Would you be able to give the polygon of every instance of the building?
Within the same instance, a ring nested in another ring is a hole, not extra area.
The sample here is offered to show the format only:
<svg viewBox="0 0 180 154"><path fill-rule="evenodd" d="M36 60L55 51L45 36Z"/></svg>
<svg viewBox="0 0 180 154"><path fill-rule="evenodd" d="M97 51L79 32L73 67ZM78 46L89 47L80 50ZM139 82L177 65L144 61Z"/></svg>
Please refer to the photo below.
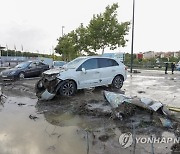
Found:
<svg viewBox="0 0 180 154"><path fill-rule="evenodd" d="M155 52L153 51L150 51L143 53L143 57L144 59L148 59L155 58Z"/></svg>

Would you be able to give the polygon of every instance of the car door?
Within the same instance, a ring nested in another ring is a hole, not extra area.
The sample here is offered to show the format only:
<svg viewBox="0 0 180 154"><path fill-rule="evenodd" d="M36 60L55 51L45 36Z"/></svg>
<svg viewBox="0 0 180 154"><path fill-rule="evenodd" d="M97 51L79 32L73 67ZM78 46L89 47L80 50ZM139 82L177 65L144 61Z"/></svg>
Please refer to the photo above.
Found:
<svg viewBox="0 0 180 154"><path fill-rule="evenodd" d="M94 87L99 86L100 84L100 74L98 66L98 63L96 58L90 58L92 59L88 59L82 64L80 66L77 70L78 72L78 85L79 89ZM82 68L86 69L85 70L85 72L82 71Z"/></svg>
<svg viewBox="0 0 180 154"><path fill-rule="evenodd" d="M27 71L26 72L27 76L29 77L33 76L37 76L37 66L36 62L32 62L28 67Z"/></svg>
<svg viewBox="0 0 180 154"><path fill-rule="evenodd" d="M42 75L40 74L49 68L47 68L48 66L43 63L39 62L36 63L37 68L36 75L37 76Z"/></svg>
<svg viewBox="0 0 180 154"><path fill-rule="evenodd" d="M108 58L98 58L98 62L99 66L100 77L101 85L104 85L111 84L112 80L117 74L117 69L119 65L115 60Z"/></svg>

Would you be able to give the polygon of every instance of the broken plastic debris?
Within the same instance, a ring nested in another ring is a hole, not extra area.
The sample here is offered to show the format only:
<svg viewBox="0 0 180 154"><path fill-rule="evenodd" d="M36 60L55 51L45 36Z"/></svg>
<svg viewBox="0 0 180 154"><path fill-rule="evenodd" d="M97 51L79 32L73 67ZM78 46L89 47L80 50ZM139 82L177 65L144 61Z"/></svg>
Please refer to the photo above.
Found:
<svg viewBox="0 0 180 154"><path fill-rule="evenodd" d="M168 119L163 118L159 118L162 124L162 126L169 128L170 128L174 127L172 126L172 122Z"/></svg>
<svg viewBox="0 0 180 154"><path fill-rule="evenodd" d="M47 90L47 88L42 94L40 100L52 100L50 99L54 98L55 94L49 93Z"/></svg>
<svg viewBox="0 0 180 154"><path fill-rule="evenodd" d="M124 102L130 102L131 100L131 98L129 98L122 94L117 94L113 92L105 91L104 90L104 95L108 102L110 103L113 108L119 107L117 106L121 104Z"/></svg>
<svg viewBox="0 0 180 154"><path fill-rule="evenodd" d="M107 101L110 103L113 108L116 108L124 102L127 103L134 104L136 106L156 112L156 110L157 112L160 108L162 112L164 115L171 115L171 112L164 106L163 105L161 102L153 101L152 99L146 98L142 98L140 99L136 97L136 98L125 97L127 96L120 94L113 93L115 92L104 91L104 95Z"/></svg>

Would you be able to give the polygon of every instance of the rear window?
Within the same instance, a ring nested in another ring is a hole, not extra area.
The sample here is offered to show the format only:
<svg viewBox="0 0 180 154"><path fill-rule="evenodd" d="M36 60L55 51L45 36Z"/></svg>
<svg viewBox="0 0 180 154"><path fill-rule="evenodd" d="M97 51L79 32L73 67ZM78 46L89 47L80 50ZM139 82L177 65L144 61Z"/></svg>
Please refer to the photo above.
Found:
<svg viewBox="0 0 180 154"><path fill-rule="evenodd" d="M118 66L119 65L115 60L106 58L100 58L98 59L99 67L100 68L107 67Z"/></svg>

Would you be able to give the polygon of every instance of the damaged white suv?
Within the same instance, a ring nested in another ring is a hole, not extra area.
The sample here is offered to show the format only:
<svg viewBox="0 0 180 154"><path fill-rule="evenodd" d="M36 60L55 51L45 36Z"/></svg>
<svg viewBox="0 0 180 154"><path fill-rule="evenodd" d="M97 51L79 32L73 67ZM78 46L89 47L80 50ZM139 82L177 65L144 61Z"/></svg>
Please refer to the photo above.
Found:
<svg viewBox="0 0 180 154"><path fill-rule="evenodd" d="M35 88L36 90L36 94L40 100L41 99L46 100L51 99L57 94L59 94L63 96L70 96L74 94L78 89L84 89L89 88L106 85L106 86L111 85L115 88L119 89L123 86L123 82L126 80L127 76L127 70L125 65L117 60L112 58L108 58L97 56L91 56L87 57L80 57L75 59L64 66L60 69L52 69L47 71L43 73L42 77L37 83Z"/></svg>

